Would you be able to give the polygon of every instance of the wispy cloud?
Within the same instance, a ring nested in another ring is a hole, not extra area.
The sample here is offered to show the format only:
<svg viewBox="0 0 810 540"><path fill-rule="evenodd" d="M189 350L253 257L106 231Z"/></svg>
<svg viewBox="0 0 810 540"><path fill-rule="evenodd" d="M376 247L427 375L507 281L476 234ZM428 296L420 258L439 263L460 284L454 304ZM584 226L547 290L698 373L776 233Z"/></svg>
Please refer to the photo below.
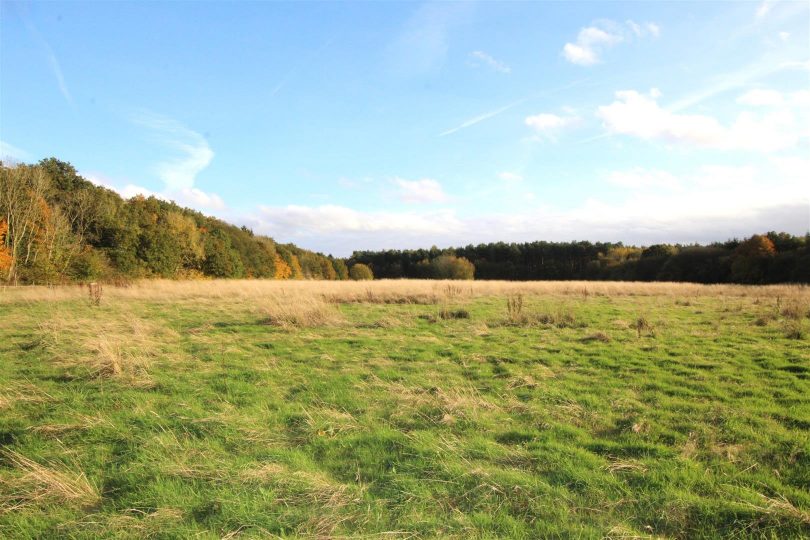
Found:
<svg viewBox="0 0 810 540"><path fill-rule="evenodd" d="M74 100L65 80L64 74L59 61L48 41L43 37L31 21L24 11L20 16L29 32L42 48L49 66L53 75L56 80L58 88L65 100L71 107L75 107Z"/></svg>
<svg viewBox="0 0 810 540"><path fill-rule="evenodd" d="M755 13L756 18L759 19L763 18L768 15L768 13L772 10L774 3L775 5L775 0L763 0L759 5Z"/></svg>
<svg viewBox="0 0 810 540"><path fill-rule="evenodd" d="M172 159L161 162L156 166L157 174L168 190L173 191L193 188L196 176L210 164L215 154L203 136L171 118L148 111L141 111L132 117L133 123L147 128L159 143L179 154Z"/></svg>
<svg viewBox="0 0 810 540"><path fill-rule="evenodd" d="M296 63L292 68L288 70L285 74L271 90L267 98L272 98L286 86L297 74L299 72L313 64L323 52L328 47L333 43L334 39L333 37L328 39L317 49L305 59Z"/></svg>
<svg viewBox="0 0 810 540"><path fill-rule="evenodd" d="M419 6L387 48L385 56L388 70L396 75L408 77L425 75L439 70L445 62L449 48L448 35L452 28L467 20L474 6L472 3L460 2L428 2Z"/></svg>
<svg viewBox="0 0 810 540"><path fill-rule="evenodd" d="M202 135L174 119L146 110L141 110L131 116L131 120L134 124L146 128L155 141L161 146L173 152L174 156L157 163L154 167L157 176L163 183L163 190L154 192L140 186L130 184L119 190L125 197L134 194L152 195L186 204L198 208L221 209L225 207L224 201L216 194L204 192L195 186L197 176L209 166L215 155L207 141Z"/></svg>
<svg viewBox="0 0 810 540"><path fill-rule="evenodd" d="M0 160L23 161L31 159L30 153L13 145L4 141L0 140Z"/></svg>
<svg viewBox="0 0 810 540"><path fill-rule="evenodd" d="M401 201L411 203L433 203L446 201L448 198L439 182L433 179L428 178L412 181L399 178L393 179L398 188L398 196Z"/></svg>
<svg viewBox="0 0 810 540"><path fill-rule="evenodd" d="M522 175L514 172L504 171L498 174L498 178L504 182L510 183L514 183L523 181L524 179Z"/></svg>
<svg viewBox="0 0 810 540"><path fill-rule="evenodd" d="M810 65L807 61L796 61L790 60L776 61L770 57L764 57L737 70L719 74L699 90L682 98L670 105L669 110L676 112L691 107L720 94L743 87L748 84L780 72L799 69L807 70Z"/></svg>
<svg viewBox="0 0 810 540"><path fill-rule="evenodd" d="M548 96L581 85L590 79L586 77L563 85L546 90L537 93L517 100L509 104L494 110L478 115L467 120L455 127L447 130L439 134L439 136L445 136L475 125L479 123L497 116L531 99Z"/></svg>
<svg viewBox="0 0 810 540"><path fill-rule="evenodd" d="M57 81L58 86L61 93L70 106L75 106L73 98L67 86L59 61L47 42L43 42L47 50L47 56L53 73Z"/></svg>
<svg viewBox="0 0 810 540"><path fill-rule="evenodd" d="M474 67L478 67L481 65L487 66L495 71L506 74L511 73L511 68L503 62L496 59L487 53L479 50L471 52L469 56L470 59L468 63Z"/></svg>
<svg viewBox="0 0 810 540"><path fill-rule="evenodd" d="M526 101L526 97L499 108L476 116L465 121L461 124L453 128L447 130L439 134L439 136L446 136L484 121L497 116L510 109Z"/></svg>
<svg viewBox="0 0 810 540"><path fill-rule="evenodd" d="M661 28L656 24L651 22L639 23L629 20L622 24L607 20L598 22L591 26L582 28L578 34L575 42L566 43L563 48L562 54L569 62L584 66L589 66L599 63L601 54L607 49L621 43L647 37L659 37Z"/></svg>

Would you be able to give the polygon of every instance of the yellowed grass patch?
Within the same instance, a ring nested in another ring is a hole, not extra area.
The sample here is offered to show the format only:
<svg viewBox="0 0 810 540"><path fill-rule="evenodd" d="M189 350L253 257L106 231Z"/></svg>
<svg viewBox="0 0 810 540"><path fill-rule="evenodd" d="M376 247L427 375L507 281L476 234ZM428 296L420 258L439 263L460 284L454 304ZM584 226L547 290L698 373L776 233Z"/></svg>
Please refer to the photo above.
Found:
<svg viewBox="0 0 810 540"><path fill-rule="evenodd" d="M12 466L16 475L8 479L0 478L0 513L10 512L34 505L59 503L84 508L91 507L99 502L101 497L98 488L89 481L83 473L71 471L60 464L51 463L44 465L34 461L15 451L8 449L0 449L0 456Z"/></svg>

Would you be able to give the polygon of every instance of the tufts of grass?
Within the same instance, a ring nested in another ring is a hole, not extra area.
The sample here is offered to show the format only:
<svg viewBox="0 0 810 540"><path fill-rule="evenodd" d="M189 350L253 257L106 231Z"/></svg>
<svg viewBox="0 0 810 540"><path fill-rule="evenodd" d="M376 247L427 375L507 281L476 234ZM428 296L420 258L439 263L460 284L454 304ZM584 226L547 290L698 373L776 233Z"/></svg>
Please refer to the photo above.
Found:
<svg viewBox="0 0 810 540"><path fill-rule="evenodd" d="M583 342L591 342L596 341L604 343L611 343L611 338L606 332L598 331L589 335L582 339Z"/></svg>
<svg viewBox="0 0 810 540"><path fill-rule="evenodd" d="M264 317L261 323L286 328L310 328L339 325L345 320L336 307L319 298L295 297L289 298L281 297L263 309Z"/></svg>
<svg viewBox="0 0 810 540"><path fill-rule="evenodd" d="M440 319L469 319L470 315L469 311L465 309L452 309L445 307L440 310L439 315Z"/></svg>
<svg viewBox="0 0 810 540"><path fill-rule="evenodd" d="M559 307L556 311L537 314L534 318L538 323L559 328L577 328L586 326L583 322L579 321L573 311L564 307Z"/></svg>
<svg viewBox="0 0 810 540"><path fill-rule="evenodd" d="M799 321L805 318L810 318L810 305L803 302L798 299L792 299L785 304L780 313L784 318Z"/></svg>
<svg viewBox="0 0 810 540"><path fill-rule="evenodd" d="M640 316L634 321L633 327L637 333L637 337L640 338L645 335L655 337L655 328L651 322L644 316Z"/></svg>
<svg viewBox="0 0 810 540"><path fill-rule="evenodd" d="M787 339L804 340L807 334L807 333L801 320L790 320L785 326L784 334Z"/></svg>
<svg viewBox="0 0 810 540"><path fill-rule="evenodd" d="M67 505L86 509L98 504L101 498L98 488L89 481L84 474L71 471L59 464L51 463L43 465L11 449L0 449L0 458L13 469L11 478L0 477L0 514L17 511L29 506L43 506L51 504Z"/></svg>

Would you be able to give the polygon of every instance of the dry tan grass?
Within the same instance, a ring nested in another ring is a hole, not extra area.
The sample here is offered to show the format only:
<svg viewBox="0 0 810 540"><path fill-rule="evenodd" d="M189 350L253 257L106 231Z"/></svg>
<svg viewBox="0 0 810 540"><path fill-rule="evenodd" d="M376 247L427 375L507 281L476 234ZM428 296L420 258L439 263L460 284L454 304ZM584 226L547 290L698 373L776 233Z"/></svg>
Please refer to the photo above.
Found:
<svg viewBox="0 0 810 540"><path fill-rule="evenodd" d="M68 316L59 314L40 324L39 331L42 344L53 357L54 362L70 370L92 378L116 379L135 387L148 388L154 384L148 372L149 365L160 353L165 344L179 338L175 332L158 326L130 313L113 314L100 321L96 318Z"/></svg>
<svg viewBox="0 0 810 540"><path fill-rule="evenodd" d="M15 511L28 506L43 504L65 504L82 508L88 508L98 503L101 498L99 491L82 473L76 473L59 464L50 463L46 466L36 462L11 449L0 449L0 456L12 466L18 475L8 479L0 478L0 514Z"/></svg>
<svg viewBox="0 0 810 540"><path fill-rule="evenodd" d="M159 508L152 511L147 511L136 508L123 510L119 515L110 516L99 514L90 514L77 521L68 522L59 526L59 531L79 525L92 532L100 537L113 535L117 538L147 538L160 537L173 524L182 520L184 516L183 511L173 508Z"/></svg>
<svg viewBox="0 0 810 540"><path fill-rule="evenodd" d="M0 389L0 410L10 408L16 404L31 403L43 403L53 400L53 397L49 395L36 385L30 384L22 384Z"/></svg>
<svg viewBox="0 0 810 540"><path fill-rule="evenodd" d="M340 281L213 280L199 281L142 280L129 287L106 287L105 292L105 303L112 306L117 299L132 299L173 302L180 299L240 300L261 302L278 296L319 296L334 302L415 303L435 303L447 299L453 300L464 297L528 295L533 296L663 296L696 299L702 297L745 297L766 300L780 299L784 302L810 303L810 287L795 285L746 286L742 285L708 285L681 283L615 282L581 281L536 281L532 282L478 281L462 282L423 280L380 280L368 282ZM78 286L49 287L41 286L22 286L0 288L0 304L26 302L85 300L86 290Z"/></svg>
<svg viewBox="0 0 810 540"><path fill-rule="evenodd" d="M399 405L393 413L392 418L399 418L426 417L426 412L432 409L439 415L442 423L451 424L458 418L473 419L477 418L481 410L495 410L498 406L484 399L474 387L467 385L461 385L447 389L436 387L431 388L413 387L407 386L397 382L387 382L375 377L366 383L373 388L380 389L397 400Z"/></svg>
<svg viewBox="0 0 810 540"><path fill-rule="evenodd" d="M618 473L631 472L645 473L648 469L645 465L635 460L622 460L613 456L609 457L610 463L603 468L612 474Z"/></svg>
<svg viewBox="0 0 810 540"><path fill-rule="evenodd" d="M67 433L74 431L81 431L91 429L100 425L105 424L112 426L111 422L103 417L95 416L85 416L83 415L78 417L76 422L61 424L42 424L35 426L30 426L28 429L33 432L46 437L59 437Z"/></svg>
<svg viewBox="0 0 810 540"><path fill-rule="evenodd" d="M284 295L271 299L262 310L264 317L263 322L270 325L286 328L307 328L337 325L345 321L337 307L317 297L309 296L288 296Z"/></svg>
<svg viewBox="0 0 810 540"><path fill-rule="evenodd" d="M606 540L648 540L659 537L654 537L650 535L643 535L636 532L632 529L622 525L617 525L609 530L604 538Z"/></svg>
<svg viewBox="0 0 810 540"><path fill-rule="evenodd" d="M245 484L258 484L275 486L276 503L286 506L316 506L319 511L311 518L299 526L299 534L321 538L333 538L335 531L340 524L350 520L355 521L361 518L368 510L361 507L364 486L352 486L335 481L322 472L314 471L295 470L285 464L277 463L267 463L256 467L245 469L238 476Z"/></svg>

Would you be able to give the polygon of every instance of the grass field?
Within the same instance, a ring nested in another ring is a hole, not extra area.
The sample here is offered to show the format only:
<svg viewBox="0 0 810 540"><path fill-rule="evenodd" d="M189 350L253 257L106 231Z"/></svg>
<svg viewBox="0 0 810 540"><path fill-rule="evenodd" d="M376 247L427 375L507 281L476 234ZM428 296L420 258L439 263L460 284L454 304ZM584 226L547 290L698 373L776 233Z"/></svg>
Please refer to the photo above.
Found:
<svg viewBox="0 0 810 540"><path fill-rule="evenodd" d="M0 538L237 538L287 537L438 538L796 538L810 533L810 288L601 283L295 282L215 281L211 282L144 282L128 288L105 287L99 306L92 305L84 288L8 288L0 291Z"/></svg>

